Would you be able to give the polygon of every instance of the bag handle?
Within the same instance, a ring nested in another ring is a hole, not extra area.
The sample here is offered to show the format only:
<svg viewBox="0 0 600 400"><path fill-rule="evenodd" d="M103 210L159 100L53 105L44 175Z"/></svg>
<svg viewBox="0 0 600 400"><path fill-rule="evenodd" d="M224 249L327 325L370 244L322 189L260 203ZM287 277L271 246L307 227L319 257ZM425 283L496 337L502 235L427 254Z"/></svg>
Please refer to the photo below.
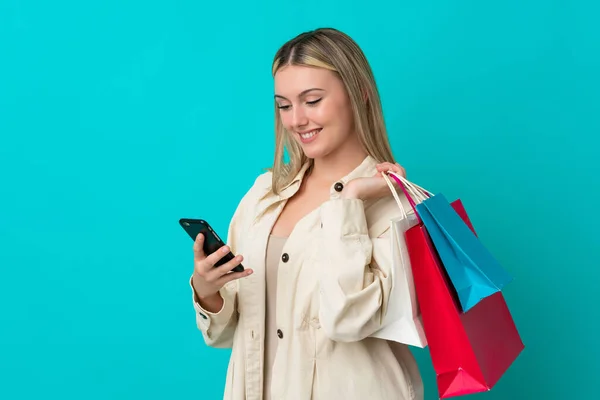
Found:
<svg viewBox="0 0 600 400"><path fill-rule="evenodd" d="M419 203L431 196L431 193L420 187L411 183L411 182L391 171L387 171L383 176L388 175L397 182L400 188L404 194L407 198L420 224L422 224L422 221L416 209L416 205L415 201L412 196L416 198Z"/></svg>
<svg viewBox="0 0 600 400"><path fill-rule="evenodd" d="M412 189L411 193L421 200L425 200L428 198L433 196L433 193L425 189L406 179L406 178L391 171L388 171L388 174L393 175L401 181L407 189Z"/></svg>
<svg viewBox="0 0 600 400"><path fill-rule="evenodd" d="M396 189L390 180L388 176L384 173L382 175L384 179L389 187L396 202L401 211L404 218L407 218L407 214L401 201L399 197Z"/></svg>
<svg viewBox="0 0 600 400"><path fill-rule="evenodd" d="M389 176L396 181L403 193L407 198L420 224L423 223L416 209L416 204L415 199L419 203L432 196L432 193L407 180L403 177L391 171L386 171L388 172L381 174L388 185L397 204L402 211L402 215L406 218L407 214L394 186L389 179Z"/></svg>

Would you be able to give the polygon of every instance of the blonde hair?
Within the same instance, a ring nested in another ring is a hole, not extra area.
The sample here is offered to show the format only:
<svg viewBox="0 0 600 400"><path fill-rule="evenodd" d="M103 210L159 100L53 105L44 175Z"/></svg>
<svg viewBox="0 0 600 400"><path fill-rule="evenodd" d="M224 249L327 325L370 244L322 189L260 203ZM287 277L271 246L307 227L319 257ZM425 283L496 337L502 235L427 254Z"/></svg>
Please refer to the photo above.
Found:
<svg viewBox="0 0 600 400"><path fill-rule="evenodd" d="M379 94L371 68L363 52L354 40L344 33L332 28L321 28L298 35L284 44L276 53L272 67L273 78L280 68L288 65L318 67L333 71L340 77L348 93L353 113L354 125L360 141L366 153L379 162L395 162L388 138ZM294 179L308 160L299 144L291 138L282 123L276 103L275 105L275 132L276 140L272 178L271 194L277 194ZM283 154L286 148L290 162L285 163Z"/></svg>

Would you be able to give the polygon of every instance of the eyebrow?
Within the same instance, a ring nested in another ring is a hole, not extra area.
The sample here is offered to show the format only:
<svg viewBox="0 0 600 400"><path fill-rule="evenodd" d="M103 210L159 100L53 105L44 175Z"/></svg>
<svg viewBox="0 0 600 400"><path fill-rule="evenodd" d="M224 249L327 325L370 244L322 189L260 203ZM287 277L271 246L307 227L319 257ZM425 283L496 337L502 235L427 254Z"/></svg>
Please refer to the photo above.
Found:
<svg viewBox="0 0 600 400"><path fill-rule="evenodd" d="M299 97L301 97L312 91L325 91L324 89L318 88L312 88L302 91L299 95ZM285 97L277 94L275 94L274 98L278 98L287 100Z"/></svg>

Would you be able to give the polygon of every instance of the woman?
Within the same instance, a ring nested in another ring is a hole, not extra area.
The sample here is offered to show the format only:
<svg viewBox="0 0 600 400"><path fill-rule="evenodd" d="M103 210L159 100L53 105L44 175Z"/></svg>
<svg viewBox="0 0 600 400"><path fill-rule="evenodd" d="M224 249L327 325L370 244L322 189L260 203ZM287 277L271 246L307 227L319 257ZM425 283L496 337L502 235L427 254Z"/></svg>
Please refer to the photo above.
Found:
<svg viewBox="0 0 600 400"><path fill-rule="evenodd" d="M380 328L390 291L390 248L388 233L390 219L401 215L380 172L390 170L404 174L404 170L394 162L388 141L378 92L370 67L361 50L350 37L334 29L319 29L302 34L283 45L276 55L273 66L276 113L276 149L273 170L259 176L236 210L229 229L228 246L238 256L234 261L217 268L212 267L224 253L203 254L201 234L194 243L195 267L191 280L197 324L207 344L214 347L232 347L224 398L236 400L283 399L349 400L380 399L422 399L422 382L413 357L407 346L368 337ZM227 273L243 260L247 271ZM289 163L284 163L284 147L288 149Z"/></svg>

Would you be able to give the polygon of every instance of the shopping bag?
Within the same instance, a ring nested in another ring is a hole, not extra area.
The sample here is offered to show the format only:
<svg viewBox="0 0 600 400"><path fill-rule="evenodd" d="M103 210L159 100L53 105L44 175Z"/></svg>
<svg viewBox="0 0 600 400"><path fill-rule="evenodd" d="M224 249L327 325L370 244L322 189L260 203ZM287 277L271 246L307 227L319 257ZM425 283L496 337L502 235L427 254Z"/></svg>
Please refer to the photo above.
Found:
<svg viewBox="0 0 600 400"><path fill-rule="evenodd" d="M458 301L457 295L424 225L420 223L406 231L405 238L410 257L417 299L434 369L440 398L448 398L491 390L525 348L501 291L483 299L468 311L463 312ZM468 217L461 202L457 200L450 204L475 235L475 231ZM402 180L396 177L411 205L416 208L416 203L405 190Z"/></svg>
<svg viewBox="0 0 600 400"><path fill-rule="evenodd" d="M462 311L466 312L483 299L499 291L513 279L477 237L470 228L442 194L436 194L423 201L416 208L456 291L461 305Z"/></svg>
<svg viewBox="0 0 600 400"><path fill-rule="evenodd" d="M405 236L406 231L419 223L416 213L406 201L402 202L395 188L386 175L383 175L401 212L399 217L390 221L391 273L392 286L388 301L387 310L382 322L382 328L370 335L372 337L389 340L421 348L427 347L427 343L421 319L413 281L412 271Z"/></svg>

